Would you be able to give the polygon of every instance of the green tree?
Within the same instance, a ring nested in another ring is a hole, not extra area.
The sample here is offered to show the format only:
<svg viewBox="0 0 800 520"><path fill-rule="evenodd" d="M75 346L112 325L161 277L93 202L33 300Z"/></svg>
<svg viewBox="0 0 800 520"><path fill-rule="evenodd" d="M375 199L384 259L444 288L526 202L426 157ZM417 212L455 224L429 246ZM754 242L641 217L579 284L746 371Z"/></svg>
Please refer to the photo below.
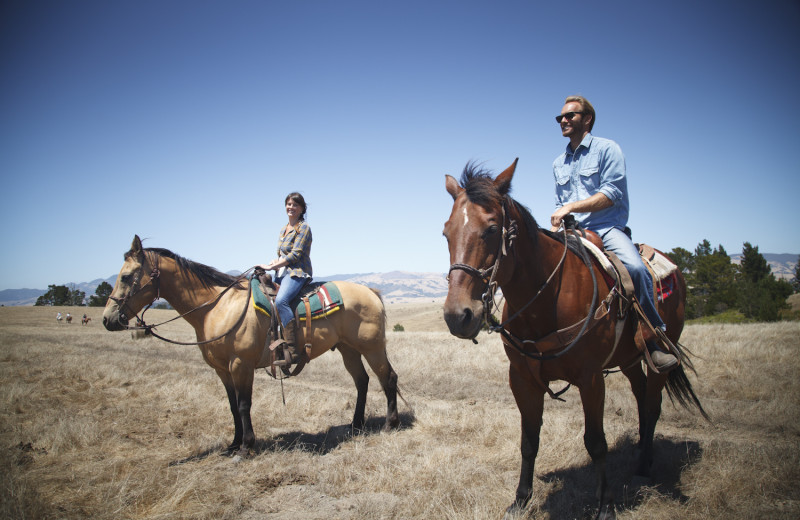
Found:
<svg viewBox="0 0 800 520"><path fill-rule="evenodd" d="M113 290L113 288L108 282L104 281L96 288L95 295L90 296L88 305L91 307L104 307L107 301Z"/></svg>
<svg viewBox="0 0 800 520"><path fill-rule="evenodd" d="M795 272L794 277L792 281L794 292L800 292L800 254L795 267Z"/></svg>
<svg viewBox="0 0 800 520"><path fill-rule="evenodd" d="M697 257L708 256L712 254L712 250L710 242L706 238L695 248L695 256Z"/></svg>
<svg viewBox="0 0 800 520"><path fill-rule="evenodd" d="M72 288L62 285L49 285L46 293L37 299L35 306L80 306L84 305L85 293L76 289L73 284Z"/></svg>
<svg viewBox="0 0 800 520"><path fill-rule="evenodd" d="M737 296L735 288L735 280L736 270L724 248L720 245L713 250L708 240L704 240L695 250L695 256L692 262L692 269L686 276L688 289L686 312L688 318L694 318L716 314L736 306Z"/></svg>
<svg viewBox="0 0 800 520"><path fill-rule="evenodd" d="M69 301L68 305L73 306L86 306L85 302L86 298L84 292L77 289L74 284L71 284L69 290Z"/></svg>
<svg viewBox="0 0 800 520"><path fill-rule="evenodd" d="M673 250L667 254L677 266L680 271L685 274L693 270L694 262L694 255L689 251L679 247L671 249Z"/></svg>
<svg viewBox="0 0 800 520"><path fill-rule="evenodd" d="M737 289L738 295L738 308L746 317L760 321L777 321L780 317L780 311L788 306L786 300L793 291L791 284L785 281L776 279L767 261L758 251L758 247L745 242L743 246L742 259L739 269Z"/></svg>
<svg viewBox="0 0 800 520"><path fill-rule="evenodd" d="M765 278L771 275L771 269L765 258L759 253L758 246L753 246L748 242L743 243L742 257L740 267L740 272L746 280L756 283Z"/></svg>

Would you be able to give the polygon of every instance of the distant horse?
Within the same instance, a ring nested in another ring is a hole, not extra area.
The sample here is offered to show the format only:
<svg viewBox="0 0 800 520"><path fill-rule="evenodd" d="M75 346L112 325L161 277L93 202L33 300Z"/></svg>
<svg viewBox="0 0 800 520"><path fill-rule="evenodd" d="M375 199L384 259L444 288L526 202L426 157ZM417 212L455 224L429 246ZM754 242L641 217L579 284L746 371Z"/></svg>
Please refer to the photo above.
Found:
<svg viewBox="0 0 800 520"><path fill-rule="evenodd" d="M654 430L661 413L661 392L666 384L669 395L685 407L694 406L706 416L682 367L691 368L691 361L680 351L681 365L666 375L642 371L641 354L635 343L636 321L632 314L619 313L621 301L613 297L616 290L593 263L589 265L578 255L568 250L559 236L539 228L529 211L509 196L516 161L493 181L490 174L468 163L459 182L446 175L446 189L455 201L444 230L450 253L449 291L444 306L444 317L451 333L459 338L474 339L491 313L494 290L499 286L505 299L501 323L494 328L502 334L509 365L509 383L521 416L521 470L515 499L505 515L512 519L525 509L532 495L534 464L538 449L545 393L555 396L547 384L556 380L566 381L579 389L585 416L584 444L595 466L597 479L598 518L615 518L612 498L607 494L605 466L607 446L603 428L604 388L603 370L619 366L629 381L638 405L641 455L636 475L649 476L653 453ZM685 283L679 271L674 293L658 305L670 341L676 344L684 326Z"/></svg>
<svg viewBox="0 0 800 520"><path fill-rule="evenodd" d="M59 312L58 311L56 318L58 324L60 324L63 318L61 313Z"/></svg>
<svg viewBox="0 0 800 520"><path fill-rule="evenodd" d="M92 318L85 315L83 315L82 320L82 325L87 325Z"/></svg>
<svg viewBox="0 0 800 520"><path fill-rule="evenodd" d="M140 310L160 297L165 299L195 330L198 345L205 361L216 371L226 390L235 425L234 439L227 449L228 453L240 452L247 454L254 445L255 437L251 421L251 405L254 370L269 365L263 354L268 340L269 318L254 310L250 302L248 286L242 280L181 257L165 249L151 248L143 249L139 237L135 235L131 248L124 256L124 263L103 315L103 323L108 330L123 330ZM313 320L310 338L304 325L297 328L298 345L313 344L309 357L313 359L336 347L342 355L345 367L355 381L357 397L352 427L358 429L363 427L369 377L361 360L363 355L378 377L387 399L387 412L384 429L398 426L397 399L397 376L387 358L385 332L385 310L380 295L363 285L337 281L336 285L342 296L343 308L324 319Z"/></svg>
<svg viewBox="0 0 800 520"><path fill-rule="evenodd" d="M72 320L72 316L68 313L67 312L66 318L66 322L71 324Z"/></svg>

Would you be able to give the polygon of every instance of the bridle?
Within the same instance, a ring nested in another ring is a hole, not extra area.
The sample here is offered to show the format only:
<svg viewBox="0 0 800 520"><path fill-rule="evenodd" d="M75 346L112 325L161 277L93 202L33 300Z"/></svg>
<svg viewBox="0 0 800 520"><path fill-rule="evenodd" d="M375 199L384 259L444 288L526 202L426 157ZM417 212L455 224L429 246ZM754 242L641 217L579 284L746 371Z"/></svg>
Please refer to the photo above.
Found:
<svg viewBox="0 0 800 520"><path fill-rule="evenodd" d="M481 280L485 286L485 290L482 294L481 298L483 303L483 316L486 321L489 316L493 317L494 298L498 285L496 279L500 263L505 256L507 256L512 247L514 241L517 237L517 228L516 221L508 217L506 209L506 199L503 199L502 208L502 237L496 254L494 263L490 266L483 269L479 269L464 263L455 263L450 265L447 278L449 284L450 279L450 274L455 270L460 270L464 271L468 274ZM472 341L477 343L473 336Z"/></svg>
<svg viewBox="0 0 800 520"><path fill-rule="evenodd" d="M506 325L515 319L540 296L556 275L562 269L568 249L568 228L575 231L574 222L571 226L566 220L563 228L564 238L564 250L559 261L547 279L530 299L511 316L501 323L495 318L492 308L495 304L495 295L498 285L496 279L502 258L508 255L517 236L517 224L508 214L506 207L508 197L504 197L502 203L503 225L502 232L503 236L493 265L487 268L481 269L462 263L451 264L447 277L449 283L449 274L454 270L462 270L484 282L485 290L481 297L483 304L483 318L488 326L489 332L498 332L506 339L507 343L518 351L522 355L539 361L558 358L570 351L582 338L591 320L589 319L595 312L597 306L598 286L596 276L588 256L581 241L577 240L580 256L591 273L593 284L593 293L592 302L587 316L579 333L570 344L555 353L549 354L528 351L524 348L525 344L535 344L537 340L521 340L517 338L506 329ZM471 341L477 342L474 336Z"/></svg>
<svg viewBox="0 0 800 520"><path fill-rule="evenodd" d="M142 315L156 301L160 298L160 283L159 256L154 254L155 258L154 267L151 272L149 283L137 288L140 281L143 270L143 266L135 273L133 283L130 290L121 298L109 295L109 298L117 303L120 310L120 319L124 319L128 324L130 320L123 310L127 308L137 319L141 319L138 316L128 305L129 300L138 293L142 291L150 285L154 285L156 295L150 303L142 310Z"/></svg>
<svg viewBox="0 0 800 520"><path fill-rule="evenodd" d="M123 311L126 306L136 318L139 325L133 327L125 326L130 330L144 330L155 337L167 342L180 345L201 345L216 341L227 335L240 325L246 314L250 303L251 291L248 287L246 303L238 319L229 330L211 339L195 342L180 342L163 337L152 331L157 327L184 317L194 312L217 302L229 290L245 278L255 268L252 267L243 273L211 300L175 317L155 325L148 325L144 320L144 314L160 297L160 285L159 254L154 254L155 260L148 284L136 288L141 279L141 275L144 269L144 265L136 272L131 289L123 298L109 296L109 298L117 303L120 308L120 318L130 321ZM134 295L143 290L150 284L154 286L156 292L154 298L141 312L141 317L128 306L128 302ZM252 277L248 283L252 284Z"/></svg>

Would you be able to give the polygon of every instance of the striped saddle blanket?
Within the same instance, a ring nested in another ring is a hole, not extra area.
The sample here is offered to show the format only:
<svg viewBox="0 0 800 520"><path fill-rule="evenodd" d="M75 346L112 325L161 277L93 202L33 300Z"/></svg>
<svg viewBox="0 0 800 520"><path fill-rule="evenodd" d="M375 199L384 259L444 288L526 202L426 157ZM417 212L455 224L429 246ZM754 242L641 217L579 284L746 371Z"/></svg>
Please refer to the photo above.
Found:
<svg viewBox="0 0 800 520"><path fill-rule="evenodd" d="M321 282L311 284L304 288L300 296L292 302L296 309L295 313L300 321L306 321L308 312L305 301L308 300L311 320L326 317L344 307L340 291L334 282ZM273 304L271 300L264 292L258 279L254 278L252 282L252 295L253 305L256 310L270 317L273 310Z"/></svg>

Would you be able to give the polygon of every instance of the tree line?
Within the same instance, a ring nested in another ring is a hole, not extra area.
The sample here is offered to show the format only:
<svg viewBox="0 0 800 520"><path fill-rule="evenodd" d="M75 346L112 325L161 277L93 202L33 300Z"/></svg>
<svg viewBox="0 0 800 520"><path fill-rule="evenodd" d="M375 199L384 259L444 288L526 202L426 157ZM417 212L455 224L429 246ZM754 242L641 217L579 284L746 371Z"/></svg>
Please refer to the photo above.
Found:
<svg viewBox="0 0 800 520"><path fill-rule="evenodd" d="M104 307L114 288L108 283L104 281L96 288L95 295L91 295L87 302L85 292L78 290L73 284L70 288L64 285L49 285L47 292L38 298L34 305L37 306L77 306Z"/></svg>
<svg viewBox="0 0 800 520"><path fill-rule="evenodd" d="M686 311L687 319L699 318L726 314L731 319L743 318L750 321L776 321L782 318L782 311L789 307L786 300L791 294L800 290L800 256L795 269L795 275L791 282L775 278L766 259L758 252L758 247L744 242L740 265L733 264L722 245L712 248L708 240L703 240L695 249L694 254L683 248L675 248L668 254L685 275L688 289Z"/></svg>
<svg viewBox="0 0 800 520"><path fill-rule="evenodd" d="M781 319L782 311L788 307L786 300L792 293L800 291L800 256L795 269L795 275L791 282L775 278L766 260L759 252L758 247L747 242L743 244L742 257L739 266L733 263L722 245L712 248L708 240L704 240L695 248L694 253L679 247L675 248L668 254L685 276L688 288L686 311L686 318L691 319L727 314L733 319L742 318L753 321L776 321ZM85 293L73 287L50 285L47 292L38 298L35 305L104 307L114 287L104 281L97 288L95 293L86 301Z"/></svg>

